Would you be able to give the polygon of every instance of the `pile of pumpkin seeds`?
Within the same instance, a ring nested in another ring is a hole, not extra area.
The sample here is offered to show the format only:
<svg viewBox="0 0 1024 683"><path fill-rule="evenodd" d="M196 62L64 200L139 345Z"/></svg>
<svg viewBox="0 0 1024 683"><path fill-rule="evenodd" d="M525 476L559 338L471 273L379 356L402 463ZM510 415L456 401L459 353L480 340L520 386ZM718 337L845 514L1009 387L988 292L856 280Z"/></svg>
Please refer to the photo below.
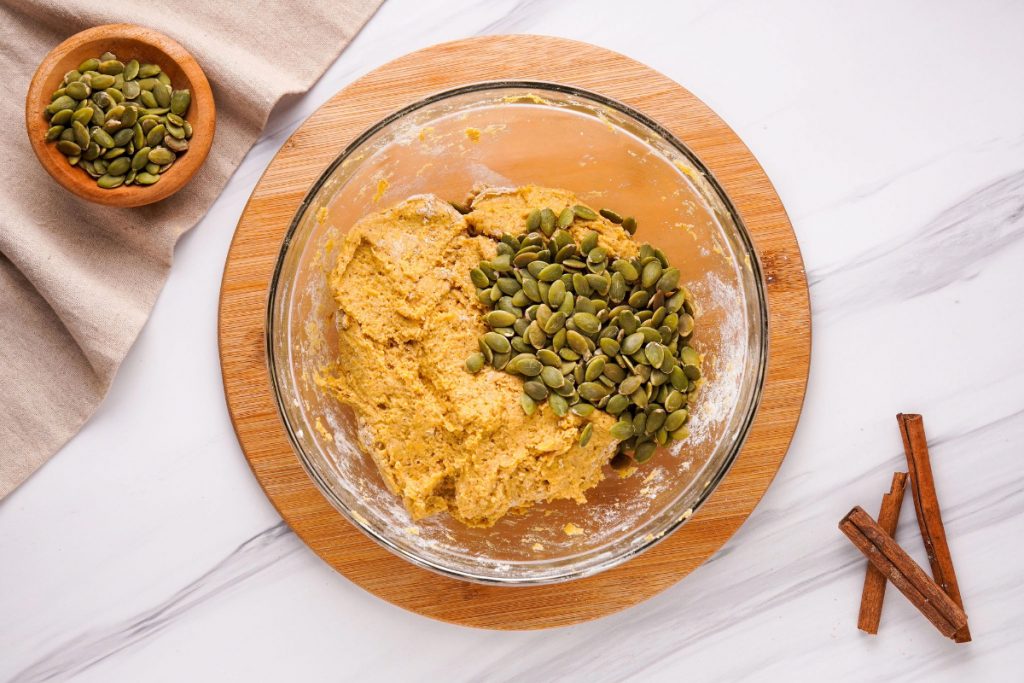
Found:
<svg viewBox="0 0 1024 683"><path fill-rule="evenodd" d="M620 468L650 459L658 445L686 437L690 409L701 381L701 356L689 343L694 330L694 302L690 292L679 284L679 272L660 250L644 243L635 259L619 258L598 245L598 233L590 230L577 245L567 228L576 220L593 221L599 217L589 208L578 204L556 214L548 208L533 210L528 214L524 236L502 235L495 259L483 262L469 273L480 301L490 310L483 317L490 330L479 339L479 350L466 360L467 371L477 373L486 365L523 377L522 409L531 415L544 400L559 417L571 412L583 418L598 409L618 418L610 433L620 444L611 466ZM636 230L636 221L602 208L600 214L632 235ZM581 447L591 439L593 424L586 423L579 434Z"/></svg>
<svg viewBox="0 0 1024 683"><path fill-rule="evenodd" d="M108 51L97 58L88 59L66 74L44 112L50 124L45 140L53 142L71 165L81 168L96 180L100 188L111 189L124 185L151 185L160 181L160 175L172 166L178 155L187 152L192 134L192 126L185 118L191 102L190 90L173 90L170 79L158 64L142 63L134 59L123 63Z"/></svg>

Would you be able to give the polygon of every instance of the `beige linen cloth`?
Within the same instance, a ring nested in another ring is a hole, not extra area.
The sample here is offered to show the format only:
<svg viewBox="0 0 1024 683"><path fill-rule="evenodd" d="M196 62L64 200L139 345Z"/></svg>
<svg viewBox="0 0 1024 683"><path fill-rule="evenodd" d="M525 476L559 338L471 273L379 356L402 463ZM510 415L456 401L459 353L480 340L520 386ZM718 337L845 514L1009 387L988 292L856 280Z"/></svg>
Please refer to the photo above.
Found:
<svg viewBox="0 0 1024 683"><path fill-rule="evenodd" d="M202 217L258 137L273 106L283 95L307 91L369 18L382 0L173 0L169 2L125 0L0 0L0 67L5 95L0 100L2 155L0 159L0 499L19 485L71 438L95 410L147 318L170 270L176 240ZM215 139L206 163L189 185L168 200L141 208L121 209L98 206L76 198L49 178L32 153L24 126L24 95L36 67L51 49L72 34L97 24L133 22L161 31L181 43L200 63L212 86L218 113Z"/></svg>

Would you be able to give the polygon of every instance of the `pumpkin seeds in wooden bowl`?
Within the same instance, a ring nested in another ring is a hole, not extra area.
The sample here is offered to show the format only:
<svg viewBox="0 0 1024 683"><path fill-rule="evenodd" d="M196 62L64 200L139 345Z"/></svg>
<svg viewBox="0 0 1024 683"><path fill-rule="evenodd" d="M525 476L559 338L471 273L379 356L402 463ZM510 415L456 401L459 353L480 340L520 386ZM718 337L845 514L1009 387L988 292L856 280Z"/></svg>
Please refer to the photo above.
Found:
<svg viewBox="0 0 1024 683"><path fill-rule="evenodd" d="M169 76L156 63L141 63L135 58L123 62L110 51L96 57L87 59L66 73L43 113L50 123L44 139L55 144L71 166L77 166L94 179L99 188L111 189L136 183L143 186L155 185L181 154L188 152L193 129L186 117L192 101L190 89L174 89ZM140 173L149 163L154 165L153 172ZM111 162L97 165L98 160Z"/></svg>

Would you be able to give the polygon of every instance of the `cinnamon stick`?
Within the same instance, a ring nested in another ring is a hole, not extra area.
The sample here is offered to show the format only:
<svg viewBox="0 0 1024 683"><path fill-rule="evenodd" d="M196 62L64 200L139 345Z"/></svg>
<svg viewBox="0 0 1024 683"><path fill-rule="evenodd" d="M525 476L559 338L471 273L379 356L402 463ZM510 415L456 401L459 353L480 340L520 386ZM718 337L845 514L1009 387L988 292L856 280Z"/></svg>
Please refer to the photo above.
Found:
<svg viewBox="0 0 1024 683"><path fill-rule="evenodd" d="M886 576L869 561L867 567L858 621L858 628L870 634L877 634L886 588ZM877 523L890 536L894 538L904 497L907 474L903 472L895 472L893 476L890 492L883 495Z"/></svg>
<svg viewBox="0 0 1024 683"><path fill-rule="evenodd" d="M887 533L858 505L850 511L840 523L839 527L868 559L945 636L952 638L967 625L967 617L963 611Z"/></svg>
<svg viewBox="0 0 1024 683"><path fill-rule="evenodd" d="M934 579L962 611L963 604L942 520L932 472L922 417L916 414L901 414L897 415L908 465L913 499L922 537ZM962 631L955 636L954 640L959 643L970 642L972 638L966 624Z"/></svg>

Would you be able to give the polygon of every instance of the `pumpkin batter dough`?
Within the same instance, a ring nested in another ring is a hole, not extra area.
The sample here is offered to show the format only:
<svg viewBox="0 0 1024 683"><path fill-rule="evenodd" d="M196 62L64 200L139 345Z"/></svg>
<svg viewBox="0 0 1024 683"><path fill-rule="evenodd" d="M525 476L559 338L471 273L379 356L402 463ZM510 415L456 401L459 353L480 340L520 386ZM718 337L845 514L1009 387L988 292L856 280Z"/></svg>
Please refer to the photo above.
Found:
<svg viewBox="0 0 1024 683"><path fill-rule="evenodd" d="M615 441L608 432L615 419L598 410L586 418L554 415L545 402L529 417L519 407L522 379L488 367L473 376L464 369L464 360L477 349L477 338L487 330L468 272L482 260L496 256L496 240L503 232L524 233L526 215L534 208L550 207L555 213L580 202L568 191L532 187L484 190L475 196L465 217L434 195L414 196L391 208L364 217L345 235L329 284L338 307L339 354L337 363L319 380L323 386L355 411L361 447L374 458L384 479L416 519L444 511L469 526L491 526L509 511L521 511L536 503L564 498L585 503L585 493L603 478L602 468L614 452ZM578 242L587 230L598 230L600 244L619 256L633 257L638 247L620 227L600 218L594 221L577 220L570 229ZM593 437L584 449L578 446L579 430L588 420L594 423Z"/></svg>

